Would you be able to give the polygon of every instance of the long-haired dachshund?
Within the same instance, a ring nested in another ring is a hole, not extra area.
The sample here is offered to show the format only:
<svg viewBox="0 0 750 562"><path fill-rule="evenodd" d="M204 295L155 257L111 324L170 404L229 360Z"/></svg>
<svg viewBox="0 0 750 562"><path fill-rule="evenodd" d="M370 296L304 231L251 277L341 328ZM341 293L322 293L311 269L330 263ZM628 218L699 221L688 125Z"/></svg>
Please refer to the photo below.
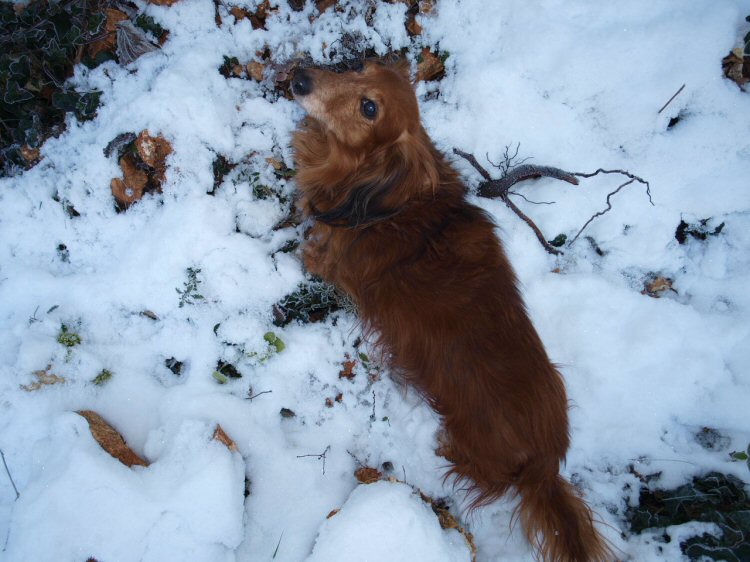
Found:
<svg viewBox="0 0 750 562"><path fill-rule="evenodd" d="M513 490L521 496L517 512L528 539L546 562L611 560L611 550L594 526L590 509L558 471L569 445L566 389L560 374L550 361L526 311L513 270L496 235L494 222L481 210L465 200L465 187L423 129L407 63L386 64L369 61L356 71L337 73L322 69L300 69L292 76L292 91L308 115L293 138L301 205L306 215L315 219L303 251L306 269L339 287L355 300L365 330L375 335L394 372L417 389L442 417L452 465L448 473L469 485L473 508L490 502Z"/></svg>

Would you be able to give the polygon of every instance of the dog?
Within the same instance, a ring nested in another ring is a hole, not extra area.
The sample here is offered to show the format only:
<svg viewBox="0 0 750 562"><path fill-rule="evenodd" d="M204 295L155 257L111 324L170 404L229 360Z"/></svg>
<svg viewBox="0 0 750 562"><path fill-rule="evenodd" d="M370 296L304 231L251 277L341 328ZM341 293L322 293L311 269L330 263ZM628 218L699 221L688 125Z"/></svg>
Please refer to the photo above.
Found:
<svg viewBox="0 0 750 562"><path fill-rule="evenodd" d="M467 485L472 510L511 492L521 497L515 512L537 557L549 562L580 562L612 560L611 548L595 529L591 510L558 471L569 445L566 389L561 376L550 360L525 308L512 267L495 232L495 223L479 208L466 201L466 188L444 156L437 150L421 124L417 100L410 80L408 61L394 62L368 61L355 71L335 72L322 68L296 69L291 80L292 93L307 115L293 136L299 206L313 223L302 251L305 269L344 290L356 304L365 333L372 334L396 376L418 390L442 419L451 465L445 477Z"/></svg>

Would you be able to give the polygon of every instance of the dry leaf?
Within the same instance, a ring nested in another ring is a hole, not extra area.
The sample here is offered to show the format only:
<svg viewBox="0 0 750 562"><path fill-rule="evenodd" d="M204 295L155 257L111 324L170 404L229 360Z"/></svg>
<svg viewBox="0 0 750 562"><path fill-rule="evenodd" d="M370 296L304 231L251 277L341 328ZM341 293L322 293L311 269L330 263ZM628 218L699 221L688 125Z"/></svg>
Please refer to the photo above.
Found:
<svg viewBox="0 0 750 562"><path fill-rule="evenodd" d="M329 8L336 5L337 0L316 0L315 5L321 15L324 12Z"/></svg>
<svg viewBox="0 0 750 562"><path fill-rule="evenodd" d="M93 58L102 51L115 52L116 42L117 24L128 19L127 15L123 12L119 10L109 8L105 10L106 14L106 18L103 38L88 45L87 49L89 56Z"/></svg>
<svg viewBox="0 0 750 562"><path fill-rule="evenodd" d="M642 294L647 294L652 297L659 298L661 294L667 291L675 291L672 286L673 284L673 280L665 277L656 277L646 283Z"/></svg>
<svg viewBox="0 0 750 562"><path fill-rule="evenodd" d="M750 56L744 56L742 48L734 48L722 61L722 68L725 76L733 81L741 87L750 81Z"/></svg>
<svg viewBox="0 0 750 562"><path fill-rule="evenodd" d="M248 76L254 80L258 82L262 81L264 77L264 73L265 67L262 63L255 61L250 61L246 66L246 71Z"/></svg>
<svg viewBox="0 0 750 562"><path fill-rule="evenodd" d="M422 51L421 56L422 60L417 65L416 81L427 81L435 79L444 72L444 66L440 58L425 47Z"/></svg>
<svg viewBox="0 0 750 562"><path fill-rule="evenodd" d="M140 457L128 447L121 435L98 414L90 410L83 410L76 412L88 421L90 430L94 438L106 452L127 466L131 467L135 465L140 466L148 466L148 463Z"/></svg>
<svg viewBox="0 0 750 562"><path fill-rule="evenodd" d="M120 209L126 209L135 202L142 198L148 179L148 175L144 171L137 168L134 158L132 154L126 154L119 161L121 169L123 173L123 179L115 178L111 181L111 191Z"/></svg>
<svg viewBox="0 0 750 562"><path fill-rule="evenodd" d="M347 354L345 355L346 359L342 364L342 369L339 374L339 378L344 378L349 380L353 379L355 375L353 370L356 365L356 360L349 359L349 355Z"/></svg>
<svg viewBox="0 0 750 562"><path fill-rule="evenodd" d="M166 176L166 160L168 156L172 152L172 148L169 142L160 135L153 137L149 135L148 130L144 130L138 136L135 142L135 147L138 154L142 161L153 170L152 176L155 187L159 192Z"/></svg>
<svg viewBox="0 0 750 562"><path fill-rule="evenodd" d="M37 162L40 157L40 152L39 148L32 148L27 145L24 145L20 147L19 151L21 155L28 164L33 164Z"/></svg>
<svg viewBox="0 0 750 562"><path fill-rule="evenodd" d="M155 5L164 6L171 6L180 0L146 0L150 3Z"/></svg>
<svg viewBox="0 0 750 562"><path fill-rule="evenodd" d="M218 423L217 425L212 438L217 441L223 443L230 451L235 452L238 450L235 444L231 438L230 439Z"/></svg>
<svg viewBox="0 0 750 562"><path fill-rule="evenodd" d="M370 467L361 467L356 470L354 474L356 479L363 484L368 484L376 482L380 479L382 475L377 469Z"/></svg>
<svg viewBox="0 0 750 562"><path fill-rule="evenodd" d="M39 370L32 373L36 378L37 380L28 385L21 385L22 389L29 392L38 390L44 386L57 384L66 382L64 378L49 372L53 366L49 365L43 370Z"/></svg>
<svg viewBox="0 0 750 562"><path fill-rule="evenodd" d="M417 22L414 14L409 14L407 17L406 28L410 36L414 36L421 35L422 31L421 25Z"/></svg>
<svg viewBox="0 0 750 562"><path fill-rule="evenodd" d="M119 63L124 66L132 62L144 54L157 50L159 47L152 43L144 31L138 28L129 20L124 20L117 23L116 27L117 29L116 38L117 48L116 50Z"/></svg>

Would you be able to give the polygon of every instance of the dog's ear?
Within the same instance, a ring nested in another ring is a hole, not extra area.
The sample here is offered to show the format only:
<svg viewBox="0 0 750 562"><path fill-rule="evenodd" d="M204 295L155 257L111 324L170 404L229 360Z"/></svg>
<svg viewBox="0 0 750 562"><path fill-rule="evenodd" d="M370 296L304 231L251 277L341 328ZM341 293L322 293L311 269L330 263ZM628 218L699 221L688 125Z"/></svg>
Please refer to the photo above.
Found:
<svg viewBox="0 0 750 562"><path fill-rule="evenodd" d="M421 129L415 133L405 131L398 139L396 145L397 151L406 171L409 187L419 194L424 193L433 194L437 187L439 180L434 150L425 132Z"/></svg>
<svg viewBox="0 0 750 562"><path fill-rule="evenodd" d="M384 60L387 66L408 79L411 77L411 65L408 59L396 52L385 55Z"/></svg>

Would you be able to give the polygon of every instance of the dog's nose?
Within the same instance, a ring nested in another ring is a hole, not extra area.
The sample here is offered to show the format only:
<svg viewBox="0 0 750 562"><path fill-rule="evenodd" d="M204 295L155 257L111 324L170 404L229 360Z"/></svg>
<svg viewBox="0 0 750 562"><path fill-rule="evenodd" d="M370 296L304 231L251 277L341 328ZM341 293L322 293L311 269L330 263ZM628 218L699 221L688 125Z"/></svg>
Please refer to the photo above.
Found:
<svg viewBox="0 0 750 562"><path fill-rule="evenodd" d="M291 80L291 88L294 95L303 96L310 94L312 87L312 81L310 75L303 69L296 69Z"/></svg>

